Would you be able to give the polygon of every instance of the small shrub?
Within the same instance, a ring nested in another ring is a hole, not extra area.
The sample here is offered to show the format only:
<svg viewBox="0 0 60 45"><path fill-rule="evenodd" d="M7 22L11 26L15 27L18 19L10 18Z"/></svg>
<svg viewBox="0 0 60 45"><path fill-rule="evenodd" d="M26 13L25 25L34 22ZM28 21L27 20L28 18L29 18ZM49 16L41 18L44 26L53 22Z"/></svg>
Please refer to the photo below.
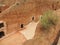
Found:
<svg viewBox="0 0 60 45"><path fill-rule="evenodd" d="M52 26L57 24L58 19L57 15L53 14L53 11L51 10L47 11L42 15L42 17L40 19L41 24L44 29L47 29L51 27Z"/></svg>

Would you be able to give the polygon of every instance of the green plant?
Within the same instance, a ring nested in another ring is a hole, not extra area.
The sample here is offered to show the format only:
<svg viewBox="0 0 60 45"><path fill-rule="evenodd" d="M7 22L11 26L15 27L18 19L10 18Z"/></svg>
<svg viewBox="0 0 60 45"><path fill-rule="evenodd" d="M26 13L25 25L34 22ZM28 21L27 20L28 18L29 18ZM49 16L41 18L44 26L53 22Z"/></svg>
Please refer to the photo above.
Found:
<svg viewBox="0 0 60 45"><path fill-rule="evenodd" d="M53 14L53 12L54 11L51 10L47 11L41 16L40 21L43 28L46 29L50 28L52 26L57 24L58 19L57 15Z"/></svg>

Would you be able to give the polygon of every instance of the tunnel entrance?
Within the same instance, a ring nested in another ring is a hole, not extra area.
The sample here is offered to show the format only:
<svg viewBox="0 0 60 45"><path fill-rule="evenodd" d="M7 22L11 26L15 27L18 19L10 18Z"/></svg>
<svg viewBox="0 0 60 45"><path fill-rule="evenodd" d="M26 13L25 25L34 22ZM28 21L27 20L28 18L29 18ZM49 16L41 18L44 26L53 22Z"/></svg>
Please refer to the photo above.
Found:
<svg viewBox="0 0 60 45"><path fill-rule="evenodd" d="M6 35L4 33L2 30L0 33L0 38L1 38Z"/></svg>

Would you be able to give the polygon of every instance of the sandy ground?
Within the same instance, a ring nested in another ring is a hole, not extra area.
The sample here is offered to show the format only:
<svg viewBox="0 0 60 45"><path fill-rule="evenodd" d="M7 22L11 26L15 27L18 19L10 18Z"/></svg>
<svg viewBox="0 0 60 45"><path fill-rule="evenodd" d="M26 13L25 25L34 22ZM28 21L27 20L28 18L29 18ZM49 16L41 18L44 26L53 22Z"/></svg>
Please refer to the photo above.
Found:
<svg viewBox="0 0 60 45"><path fill-rule="evenodd" d="M37 27L38 22L33 22L29 23L27 26L26 24L26 29L25 29L21 31L15 32L7 36L6 36L0 40L0 45L21 45L27 40L32 39L35 33L36 25Z"/></svg>
<svg viewBox="0 0 60 45"><path fill-rule="evenodd" d="M10 35L10 36L3 38L5 39L0 40L0 45L22 45L26 40L24 36L19 32L15 32L15 33Z"/></svg>
<svg viewBox="0 0 60 45"><path fill-rule="evenodd" d="M15 32L10 35L11 36L6 37L1 40L0 41L0 45L23 45L23 44L25 41L33 38L35 34L36 27L39 22L35 22L33 21L24 27L26 28L21 31ZM57 45L60 45L60 38L59 40Z"/></svg>

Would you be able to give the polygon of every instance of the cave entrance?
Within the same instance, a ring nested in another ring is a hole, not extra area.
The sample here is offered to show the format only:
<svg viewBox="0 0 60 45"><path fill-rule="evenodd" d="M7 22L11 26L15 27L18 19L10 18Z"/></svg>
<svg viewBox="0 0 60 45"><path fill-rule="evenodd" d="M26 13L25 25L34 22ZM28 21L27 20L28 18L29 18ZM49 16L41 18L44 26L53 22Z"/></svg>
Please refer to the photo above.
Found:
<svg viewBox="0 0 60 45"><path fill-rule="evenodd" d="M0 28L4 27L4 23L0 23Z"/></svg>
<svg viewBox="0 0 60 45"><path fill-rule="evenodd" d="M25 27L23 26L25 25L21 24L21 28Z"/></svg>
<svg viewBox="0 0 60 45"><path fill-rule="evenodd" d="M6 35L4 33L2 30L0 33L0 38L1 38Z"/></svg>
<svg viewBox="0 0 60 45"><path fill-rule="evenodd" d="M1 10L0 13L2 12Z"/></svg>
<svg viewBox="0 0 60 45"><path fill-rule="evenodd" d="M34 16L33 15L32 20L34 20Z"/></svg>

